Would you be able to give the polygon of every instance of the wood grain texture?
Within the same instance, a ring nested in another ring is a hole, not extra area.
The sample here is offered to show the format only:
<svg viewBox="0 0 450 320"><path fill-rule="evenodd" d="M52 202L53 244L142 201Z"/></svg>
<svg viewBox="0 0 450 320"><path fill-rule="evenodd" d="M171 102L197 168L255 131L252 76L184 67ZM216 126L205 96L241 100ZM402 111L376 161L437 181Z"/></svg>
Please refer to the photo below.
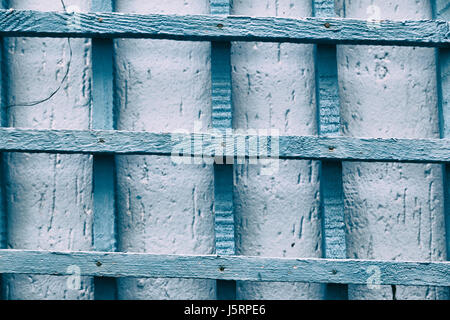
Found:
<svg viewBox="0 0 450 320"><path fill-rule="evenodd" d="M229 15L230 13L230 0L210 0L210 6L211 14L222 15Z"/></svg>
<svg viewBox="0 0 450 320"><path fill-rule="evenodd" d="M114 232L115 229L114 224L115 217L114 210L114 157L101 156L94 159L94 244L98 251L115 251L116 243ZM93 107L92 114L93 128L101 130L114 130L113 113L113 45L112 40L104 39L93 39L92 47L93 71Z"/></svg>
<svg viewBox="0 0 450 320"><path fill-rule="evenodd" d="M240 148L225 147L224 151L214 145L223 141L223 135L203 134L182 134L97 130L44 130L0 128L0 151L21 152L70 153L103 153L165 155L177 154L179 150L183 150L185 156L221 156L254 157L258 156L258 149L251 143L244 151ZM391 138L385 139L369 138L299 136L279 136L279 159L336 160L357 161L406 162L418 163L423 162L437 163L450 162L450 139L399 139ZM228 137L226 141L256 141L255 136L234 134ZM199 150L192 150L193 140L201 141Z"/></svg>
<svg viewBox="0 0 450 320"><path fill-rule="evenodd" d="M345 228L343 208L344 209L342 182L342 167L340 162L323 162L321 174L322 207L324 231L324 249L325 257L328 258L342 259L346 258Z"/></svg>
<svg viewBox="0 0 450 320"><path fill-rule="evenodd" d="M5 248L7 239L6 230L6 215L4 199L4 183L1 183L0 186L0 248ZM2 85L3 79L3 67L0 67L2 72L0 74L0 127L5 126L6 124L4 94L3 90L4 86ZM0 181L4 182L3 161L3 156L4 155L0 154L0 168L2 168L0 171ZM3 38L0 38L0 66L4 66L2 61L3 57L3 51L4 43ZM0 9L4 8L3 1L0 1ZM1 276L0 281L1 283Z"/></svg>
<svg viewBox="0 0 450 320"><path fill-rule="evenodd" d="M366 284L371 273L367 271L374 267L379 267L381 275L381 284L415 285L450 286L450 262L405 262L370 260L347 260L329 259L252 257L246 256L186 255L163 255L139 253L97 252L59 252L16 250L0 250L0 273L11 273L65 275L69 274L67 267L71 265L76 265L80 267L82 276L132 277L153 278L184 278L279 282L349 283L354 284Z"/></svg>
<svg viewBox="0 0 450 320"><path fill-rule="evenodd" d="M114 156L110 155L95 155L93 161L93 186L94 216L93 235L94 246L97 251L116 251L116 239L115 232L116 228L115 201L115 163ZM93 106L92 107L92 126L94 129L107 130L111 130L115 129L114 123L113 96L113 39L92 39ZM95 299L100 300L111 300L116 298L115 279L101 278L95 278ZM111 12L113 7L113 1L109 0L92 0L92 11L103 12Z"/></svg>
<svg viewBox="0 0 450 320"><path fill-rule="evenodd" d="M444 48L446 49L440 49L439 52L440 77L441 93L442 115L442 119L443 125L442 132L445 138L450 136L450 73L450 49Z"/></svg>
<svg viewBox="0 0 450 320"><path fill-rule="evenodd" d="M232 101L230 52L231 44L228 42L213 42L211 49L212 96L212 123L213 127L221 130L225 135L225 129L232 129ZM215 205L216 239L216 252L219 254L235 254L234 233L233 200L232 197L232 180L233 171L232 166L224 165L224 159L214 166L215 173ZM210 4L218 5L220 1L215 1ZM229 1L221 1L228 3L229 8Z"/></svg>
<svg viewBox="0 0 450 320"><path fill-rule="evenodd" d="M0 249L6 248L7 240L7 236L6 223L7 219L6 204L4 197L4 188L5 184L3 183L4 179L3 160L3 156L4 155L0 154L0 181L3 181L0 185ZM4 109L5 105L4 101L3 84L3 74L4 70L3 67L0 67L1 72L0 73L0 126L4 126L6 123L6 119ZM3 49L4 45L3 38L0 38L0 66L3 66ZM0 273L0 288L4 287L3 286L3 278ZM0 1L0 9L4 9L3 2L4 1ZM2 294L0 291L0 299L3 299Z"/></svg>
<svg viewBox="0 0 450 320"><path fill-rule="evenodd" d="M209 15L181 15L102 13L74 13L45 12L25 10L0 10L0 36L61 37L96 37L119 38L142 38L211 41L256 41L279 42L387 45L428 46L450 47L450 41L449 23L445 21L434 21L430 20L416 21L382 21L379 28L375 30L364 20L333 18L306 18L300 19L286 18ZM75 25L69 21L76 15L79 22Z"/></svg>
<svg viewBox="0 0 450 320"><path fill-rule="evenodd" d="M336 52L336 46L330 45L318 45L316 53L316 67L317 93L319 109L319 134L326 136L335 136L340 134L340 116L339 95Z"/></svg>
<svg viewBox="0 0 450 320"><path fill-rule="evenodd" d="M216 246L216 254L225 255L235 254L235 234L234 225L233 202L233 165L216 165L215 167L215 185L214 204L215 224Z"/></svg>
<svg viewBox="0 0 450 320"><path fill-rule="evenodd" d="M321 203L323 238L323 250L325 258L338 259L346 259L346 247L344 213L344 202L342 178L342 166L340 162L322 161L321 166L320 184L321 190ZM338 136L340 133L340 111L338 77L336 51L336 46L332 45L318 45L316 51L316 83L318 118L318 127L319 135L324 136ZM315 17L335 17L334 0L315 0L313 4ZM327 299L338 300L348 299L348 289L346 285L341 285L329 284L327 287Z"/></svg>
<svg viewBox="0 0 450 320"><path fill-rule="evenodd" d="M334 0L314 0L313 3L313 13L315 17L328 18L336 17L335 16L335 5Z"/></svg>
<svg viewBox="0 0 450 320"><path fill-rule="evenodd" d="M346 258L344 219L344 205L342 187L342 168L340 163L326 161L322 163L321 180L322 206L324 217L324 237L325 257L330 258ZM336 58L336 48L334 47L319 45L317 49L317 75L319 119L319 134L322 136L338 136L340 128L340 114Z"/></svg>
<svg viewBox="0 0 450 320"><path fill-rule="evenodd" d="M236 253L235 244L235 225L233 207L233 165L226 165L223 158L221 163L215 163L214 168L214 206L215 228L215 242L216 254L223 255L233 255ZM232 128L232 95L231 62L231 42L211 42L211 65L212 87L212 124L214 128L223 130ZM234 300L236 297L236 283L233 281L223 281L219 280L216 287L218 300ZM226 15L230 14L230 0L210 0L211 14Z"/></svg>
<svg viewBox="0 0 450 320"><path fill-rule="evenodd" d="M212 84L212 123L214 128L223 129L232 129L232 105L231 72L231 67L230 54L231 44L228 42L212 42L211 47L211 62Z"/></svg>
<svg viewBox="0 0 450 320"><path fill-rule="evenodd" d="M92 39L92 60L93 94L92 127L96 129L109 130L114 130L113 101L113 41L110 39Z"/></svg>

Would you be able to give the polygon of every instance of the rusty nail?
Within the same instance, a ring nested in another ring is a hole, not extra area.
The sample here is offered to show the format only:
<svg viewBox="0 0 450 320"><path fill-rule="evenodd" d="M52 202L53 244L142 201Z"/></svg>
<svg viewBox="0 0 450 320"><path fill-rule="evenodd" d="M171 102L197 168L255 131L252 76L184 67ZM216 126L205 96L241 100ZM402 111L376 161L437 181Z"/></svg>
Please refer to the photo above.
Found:
<svg viewBox="0 0 450 320"><path fill-rule="evenodd" d="M330 23L327 22L323 25L327 28L330 28L331 24L330 26Z"/></svg>
<svg viewBox="0 0 450 320"><path fill-rule="evenodd" d="M216 25L218 26L217 27L220 29L221 29L225 26L224 25L220 23Z"/></svg>
<svg viewBox="0 0 450 320"><path fill-rule="evenodd" d="M220 266L219 269L220 273L221 272L225 271L225 267L224 266Z"/></svg>
<svg viewBox="0 0 450 320"><path fill-rule="evenodd" d="M96 266L100 267L101 265L102 267L102 263L99 261L97 261L96 264Z"/></svg>

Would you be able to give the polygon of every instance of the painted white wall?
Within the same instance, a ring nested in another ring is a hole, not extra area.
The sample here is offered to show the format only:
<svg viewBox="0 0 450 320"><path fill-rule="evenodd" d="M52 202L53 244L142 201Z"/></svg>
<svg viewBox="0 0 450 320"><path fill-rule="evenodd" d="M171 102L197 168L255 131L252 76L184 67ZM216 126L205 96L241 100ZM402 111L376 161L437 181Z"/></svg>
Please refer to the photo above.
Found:
<svg viewBox="0 0 450 320"><path fill-rule="evenodd" d="M117 162L119 233L120 251L158 253L195 254L210 254L214 252L214 222L212 213L213 197L213 167L209 165L175 165L169 157L146 156L119 156ZM211 122L210 43L182 42L163 40L116 40L116 102L119 109L117 129L142 131L169 132L182 129L192 132L196 121L201 122L205 131ZM183 279L120 279L118 289L119 299L215 299L215 281ZM116 11L123 12L156 13L209 13L209 0L174 0L169 2L137 0L117 0Z"/></svg>
<svg viewBox="0 0 450 320"><path fill-rule="evenodd" d="M20 249L67 250L91 250L92 242L92 157L85 155L60 155L4 153L6 168L6 199L8 214L8 248ZM70 70L67 80L56 95L50 100L36 106L24 107L20 106L8 108L8 125L12 127L58 129L88 129L90 125L91 77L90 40L80 39L70 39L73 55L71 61L67 39L27 38L8 38L5 47L8 106L46 98L62 81L70 60ZM6 299L91 299L93 295L92 278L83 278L80 290L74 290L67 286L67 277L17 275L4 277L3 290ZM9 7L20 9L52 10L63 11L61 1L49 0L14 0L9 2ZM89 1L75 0L64 0L67 6L76 5L83 11L88 11L90 6Z"/></svg>
<svg viewBox="0 0 450 320"><path fill-rule="evenodd" d="M270 176L262 175L261 166L255 165L236 165L234 191L236 221L237 252L243 255L282 257L321 257L321 223L319 217L319 167L316 161L279 161L279 171ZM280 134L301 135L317 135L313 49L313 45L265 43L241 43L233 43L232 52L233 77L234 125L235 129L278 129ZM243 282L238 284L238 299L323 299L323 286L315 284L281 283L255 283ZM270 0L258 1L234 0L232 13L240 15L267 16L303 17L312 15L311 1L297 0Z"/></svg>
<svg viewBox="0 0 450 320"><path fill-rule="evenodd" d="M343 163L343 173L346 208L348 257L353 258L369 258L404 260L442 260L446 259L443 200L442 167L437 165L361 163ZM132 252L210 254L214 252L214 234L212 210L213 192L213 167L205 165L175 165L169 158L149 156L119 156L117 160L119 250ZM379 137L438 137L436 90L436 69L434 49L362 46L339 46L338 61L344 135L352 136ZM134 39L116 41L116 96L118 129L144 131L170 132L178 129L194 130L194 121L199 121L205 129L211 125L210 47L208 43ZM4 154L8 221L8 248L67 250L92 250L92 157L84 155L10 154ZM270 176L263 176L259 165L236 165L234 193L236 214L237 249L239 254L287 257L321 257L321 233L319 211L319 165L310 161L280 161L279 171ZM308 135L317 134L316 122L313 47L309 45L256 43L234 43L232 48L234 121L235 129L278 129L281 134ZM8 105L37 100L49 95L61 82L70 59L67 39L9 38L5 46ZM11 107L8 111L8 125L23 128L88 129L90 125L91 77L90 40L70 39L73 53L68 80L51 100L32 107ZM120 299L215 299L215 282L203 280L153 279L120 279L117 284ZM3 293L9 299L93 299L92 278L83 278L81 289L73 290L67 286L67 276L4 276ZM369 5L379 6L381 18L400 19L431 18L430 1L338 0L348 17L367 18ZM238 283L238 299L320 299L324 297L322 285L278 283ZM310 0L234 0L233 14L300 17L311 16ZM170 1L116 0L116 10L121 12L160 13L209 13L208 0L176 0ZM397 299L428 298L448 298L447 289L408 287L396 287ZM60 0L10 0L10 8L62 11ZM378 298L393 299L391 286L371 291L364 286L350 286L349 292L352 299ZM66 6L76 5L83 11L89 11L90 0L64 0Z"/></svg>
<svg viewBox="0 0 450 320"><path fill-rule="evenodd" d="M377 163L343 163L343 178L346 209L348 257L365 259L410 260L446 260L443 196L443 174L441 165ZM360 137L439 138L436 79L435 49L379 46L338 46L338 64L342 113L342 130L345 135ZM341 12L347 17L366 19L378 11L382 19L431 19L431 1L421 0L414 1L406 0L386 1L374 0L344 0ZM396 299L439 299L448 297L447 288L409 287L397 286ZM393 288L388 286L373 291L364 286L350 286L349 295L351 299L393 299ZM377 6L368 9L370 5Z"/></svg>

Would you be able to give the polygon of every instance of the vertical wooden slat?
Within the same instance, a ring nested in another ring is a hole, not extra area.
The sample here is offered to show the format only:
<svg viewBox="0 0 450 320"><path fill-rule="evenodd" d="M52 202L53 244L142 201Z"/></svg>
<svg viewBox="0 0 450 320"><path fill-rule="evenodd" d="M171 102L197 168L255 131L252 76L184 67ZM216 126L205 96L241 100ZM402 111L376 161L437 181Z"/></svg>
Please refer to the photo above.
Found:
<svg viewBox="0 0 450 320"><path fill-rule="evenodd" d="M235 254L235 241L233 203L233 165L218 162L214 166L215 185L214 198L215 230L216 242L216 253L220 255L231 255ZM231 64L230 57L230 52L231 44L228 42L212 42L211 47L212 98L212 124L214 128L225 131L232 128ZM234 281L217 281L217 298L220 300L231 300L235 298L236 285ZM211 14L230 15L230 0L210 0ZM224 158L221 162L225 162Z"/></svg>
<svg viewBox="0 0 450 320"><path fill-rule="evenodd" d="M3 157L0 153L0 182L1 180L0 189L0 248L6 248L6 216L4 203L3 192L4 185L3 174L4 176L3 167ZM3 38L0 38L0 100L0 127L6 126L6 113L4 109L5 93L3 89L3 54ZM5 8L4 1L0 1L0 9Z"/></svg>
<svg viewBox="0 0 450 320"><path fill-rule="evenodd" d="M6 232L6 205L4 197L4 189L5 185L4 181L3 156L0 152L0 249L6 248L6 243L7 239ZM3 89L3 48L4 44L3 42L3 38L0 38L0 126L6 126L6 118L4 110L5 93ZM2 286L3 288L2 280L2 276L0 273L0 299L3 299L2 294ZM6 4L4 0L0 1L0 9L6 8Z"/></svg>
<svg viewBox="0 0 450 320"><path fill-rule="evenodd" d="M325 258L344 259L346 254L343 190L342 179L342 166L340 162L327 161L323 161L321 165L321 206L323 221L323 245ZM334 136L339 135L340 129L340 112L337 69L336 50L336 46L332 45L318 45L316 53L316 77L317 97L318 119L318 129L319 135L326 136ZM334 5L334 0L314 0L314 15L317 17L331 17L335 16ZM327 284L327 299L347 299L348 297L346 285Z"/></svg>
<svg viewBox="0 0 450 320"><path fill-rule="evenodd" d="M116 251L115 225L115 200L114 157L107 155L94 155L94 180L94 246L96 251ZM92 119L92 129L114 130L113 102L113 41L110 39L92 39L93 100ZM111 300L116 298L116 288L115 279L111 278L95 278L95 299L102 300ZM92 0L92 11L97 12L113 12L113 0Z"/></svg>
<svg viewBox="0 0 450 320"><path fill-rule="evenodd" d="M230 14L231 5L230 0L210 0L210 8L211 14L228 15Z"/></svg>
<svg viewBox="0 0 450 320"><path fill-rule="evenodd" d="M441 138L450 138L450 48L441 48L437 49L438 65L438 89L440 120ZM445 189L445 211L446 229L447 251L447 260L450 260L450 166L448 163L445 167L444 185ZM439 20L450 21L450 2L447 0L436 0L432 2L434 6L434 18Z"/></svg>

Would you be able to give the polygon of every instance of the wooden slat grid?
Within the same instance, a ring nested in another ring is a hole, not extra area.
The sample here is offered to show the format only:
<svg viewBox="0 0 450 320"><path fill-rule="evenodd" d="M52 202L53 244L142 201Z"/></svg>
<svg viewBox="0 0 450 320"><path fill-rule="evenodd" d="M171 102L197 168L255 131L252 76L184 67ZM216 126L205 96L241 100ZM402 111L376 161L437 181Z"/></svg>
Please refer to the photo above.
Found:
<svg viewBox="0 0 450 320"><path fill-rule="evenodd" d="M328 161L321 162L320 186L321 190L321 202L324 257L334 259L346 259L346 254L343 189L342 180L342 162ZM320 136L338 136L340 133L340 109L337 66L336 51L336 45L318 44L316 51L316 90L318 118L318 132ZM323 18L335 16L335 0L314 0L314 16ZM348 298L347 285L327 284L326 298L332 300L340 299L341 300Z"/></svg>
<svg viewBox="0 0 450 320"><path fill-rule="evenodd" d="M215 229L215 246L217 255L233 255L236 253L235 246L235 231L233 205L233 164L226 164L226 159L217 156L214 166L214 207ZM213 128L218 129L225 135L227 129L232 129L232 95L230 42L211 42L211 49L212 100L212 124ZM219 280L217 283L217 298L220 300L232 300L236 298L236 283L233 281L227 281ZM210 0L211 15L230 15L230 0Z"/></svg>
<svg viewBox="0 0 450 320"><path fill-rule="evenodd" d="M94 247L96 251L116 251L115 222L115 190L114 167L114 156L101 154L96 154L93 161L94 225L93 229ZM102 130L114 130L113 93L113 39L102 39L94 38L92 41L92 62L93 84L92 128ZM116 298L115 279L103 278L94 278L95 292L95 299L106 300L111 300ZM113 0L92 0L92 12L113 12Z"/></svg>
<svg viewBox="0 0 450 320"><path fill-rule="evenodd" d="M306 159L323 160L322 180L325 244L325 257L330 259L293 259L234 256L233 241L224 242L225 229L216 228L219 256L160 255L106 252L58 252L15 250L0 250L0 273L11 273L67 275L67 266L75 264L81 267L82 275L101 277L164 277L254 281L292 281L337 284L365 284L367 280L367 268L375 266L381 269L381 284L430 286L450 286L450 262L409 262L345 259L342 238L342 214L341 191L341 176L339 165L328 161L387 161L450 163L449 100L449 65L450 30L448 21L383 21L375 31L363 20L329 18L333 13L331 0L315 0L316 15L325 17L298 19L266 17L226 17L229 1L211 0L212 15L147 15L106 13L113 7L95 7L105 12L79 14L81 23L78 27L65 23L73 14L22 10L0 10L0 35L7 36L120 38L143 38L212 41L213 124L214 128L231 128L231 80L229 69L229 40L307 43L318 43L317 53L319 120L320 136L280 136L280 159ZM440 47L440 97L443 139L369 139L340 137L336 136L339 126L335 64L335 49L332 45L348 43ZM94 239L96 250L115 251L115 241L111 226L114 221L114 210L103 211L98 209L100 203L105 202L107 207L114 208L114 190L97 181L112 179L113 167L110 160L113 154L149 154L170 156L174 150L182 150L189 156L210 155L214 157L259 157L257 148L251 145L244 151L237 147L216 148L216 144L224 141L224 135L198 134L183 134L113 131L112 92L112 58L101 62L98 57L107 53L112 56L111 40L93 40L94 95L93 128L98 130L85 131L67 130L28 130L0 127L0 152L9 151L63 153L94 153L96 166L94 170L96 213ZM216 165L215 170L216 186L215 191L216 209L232 217L232 201L229 177L232 170L225 175L226 165ZM435 0L436 17L448 20L448 7L445 0ZM232 135L232 142L253 140L251 136ZM193 139L201 139L202 150L192 150ZM342 290L338 288L336 298L343 298ZM105 229L98 225L103 220L107 222ZM449 213L447 185L447 218ZM98 161L106 156L107 162Z"/></svg>

